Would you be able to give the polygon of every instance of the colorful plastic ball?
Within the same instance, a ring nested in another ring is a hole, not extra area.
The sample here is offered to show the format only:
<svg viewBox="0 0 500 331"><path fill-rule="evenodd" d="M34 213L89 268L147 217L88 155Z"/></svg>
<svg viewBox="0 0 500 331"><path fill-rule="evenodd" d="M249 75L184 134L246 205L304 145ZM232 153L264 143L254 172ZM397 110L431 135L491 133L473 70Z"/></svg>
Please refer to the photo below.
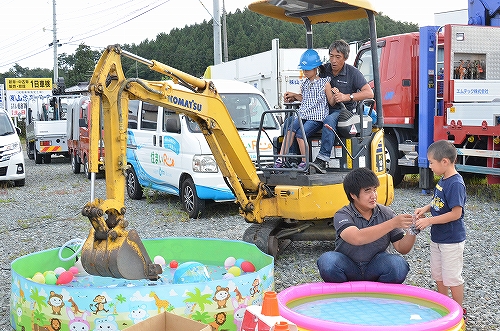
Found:
<svg viewBox="0 0 500 331"><path fill-rule="evenodd" d="M255 272L256 269L252 262L246 261L245 261L241 263L241 269L245 272Z"/></svg>
<svg viewBox="0 0 500 331"><path fill-rule="evenodd" d="M165 259L161 256L155 256L154 259L154 263L156 264L160 264L158 265L162 266L166 265L166 263Z"/></svg>
<svg viewBox="0 0 500 331"><path fill-rule="evenodd" d="M40 284L45 284L45 279L44 275L40 272L36 272L32 278L31 277L32 281L33 281Z"/></svg>
<svg viewBox="0 0 500 331"><path fill-rule="evenodd" d="M55 285L57 281L57 277L55 273L53 271L52 273L48 273L45 277L45 284L51 285Z"/></svg>
<svg viewBox="0 0 500 331"><path fill-rule="evenodd" d="M58 276L65 271L66 271L66 269L62 267L57 267L54 271L54 273Z"/></svg>
<svg viewBox="0 0 500 331"><path fill-rule="evenodd" d="M198 262L185 262L178 266L178 267L174 273L173 278L173 283L176 284L194 283L205 282L211 281L211 278L205 265Z"/></svg>
<svg viewBox="0 0 500 331"><path fill-rule="evenodd" d="M236 259L233 257L229 257L225 260L224 265L224 266L227 270L228 269L233 266L235 265Z"/></svg>
<svg viewBox="0 0 500 331"><path fill-rule="evenodd" d="M236 277L240 276L241 274L241 270L240 268L236 266L233 266L228 269L228 273L230 273L234 275Z"/></svg>
<svg viewBox="0 0 500 331"><path fill-rule="evenodd" d="M68 271L69 271L73 273L73 275L77 275L79 272L78 267L74 266L70 267Z"/></svg>
<svg viewBox="0 0 500 331"><path fill-rule="evenodd" d="M73 279L74 275L71 271L64 271L64 272L60 274L56 282L57 285L61 285L70 283Z"/></svg>
<svg viewBox="0 0 500 331"><path fill-rule="evenodd" d="M228 272L229 273L225 273L222 278L225 279L231 279L235 277L233 274Z"/></svg>
<svg viewBox="0 0 500 331"><path fill-rule="evenodd" d="M179 265L177 261L176 260L172 260L171 262L170 260L169 266L171 269L175 269L178 268Z"/></svg>
<svg viewBox="0 0 500 331"><path fill-rule="evenodd" d="M241 264L246 260L239 258L238 260L237 258L234 264L236 266L240 268L241 268Z"/></svg>
<svg viewBox="0 0 500 331"><path fill-rule="evenodd" d="M50 270L43 272L43 276L46 277L47 277L48 274L54 274L55 276L55 272L53 270Z"/></svg>

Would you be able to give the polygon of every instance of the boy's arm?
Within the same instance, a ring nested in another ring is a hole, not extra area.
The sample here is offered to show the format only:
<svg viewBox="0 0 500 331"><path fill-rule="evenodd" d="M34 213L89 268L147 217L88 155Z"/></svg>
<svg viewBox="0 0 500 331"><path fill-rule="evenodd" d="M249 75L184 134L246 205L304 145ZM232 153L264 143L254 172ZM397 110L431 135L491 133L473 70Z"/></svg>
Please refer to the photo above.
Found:
<svg viewBox="0 0 500 331"><path fill-rule="evenodd" d="M416 208L414 212L416 219L418 219L424 216L425 213L430 212L431 208L430 204L429 204L425 206L420 208Z"/></svg>
<svg viewBox="0 0 500 331"><path fill-rule="evenodd" d="M425 218L426 217L418 219L417 219L416 223L416 227L421 230L422 230L429 226L429 225L436 224L444 224L449 222L454 221L460 218L462 214L462 206L456 206L452 208L452 210L448 212L441 215Z"/></svg>

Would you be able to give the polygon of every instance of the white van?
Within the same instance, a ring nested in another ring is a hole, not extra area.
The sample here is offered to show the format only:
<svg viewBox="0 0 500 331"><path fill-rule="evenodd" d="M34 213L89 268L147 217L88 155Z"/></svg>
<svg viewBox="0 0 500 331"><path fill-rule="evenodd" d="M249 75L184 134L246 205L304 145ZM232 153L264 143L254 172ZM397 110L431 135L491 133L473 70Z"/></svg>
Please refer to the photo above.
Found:
<svg viewBox="0 0 500 331"><path fill-rule="evenodd" d="M25 167L24 158L19 137L20 129L14 125L8 113L4 109L0 109L0 181L13 181L15 186L25 186Z"/></svg>
<svg viewBox="0 0 500 331"><path fill-rule="evenodd" d="M132 99L129 104L127 159L130 168L127 172L127 193L131 199L141 199L143 195L143 187L179 196L183 209L187 211L190 218L196 218L203 212L207 201L234 201L235 197L225 182L208 145L197 123L186 116L173 111ZM256 144L262 112L269 110L269 106L262 93L251 85L233 80L212 80L229 112L252 160L256 161L257 157ZM272 113L266 113L263 123L266 135L261 135L259 143L259 154L272 156L273 152L272 140L280 135L280 125Z"/></svg>

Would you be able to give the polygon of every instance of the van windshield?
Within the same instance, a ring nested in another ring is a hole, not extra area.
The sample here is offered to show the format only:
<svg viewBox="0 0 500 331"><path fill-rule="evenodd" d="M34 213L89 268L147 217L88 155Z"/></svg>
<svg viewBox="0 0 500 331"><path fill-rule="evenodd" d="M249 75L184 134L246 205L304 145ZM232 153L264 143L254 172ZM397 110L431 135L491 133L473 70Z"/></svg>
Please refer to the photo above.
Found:
<svg viewBox="0 0 500 331"><path fill-rule="evenodd" d="M225 94L221 93L220 95L230 114L237 129L240 130L258 130L260 122L263 112L269 110L268 106L262 96L258 94ZM279 125L274 117L271 113L267 113L264 118L263 123L263 129L279 129Z"/></svg>
<svg viewBox="0 0 500 331"><path fill-rule="evenodd" d="M264 111L269 110L266 102L259 94L225 94L221 93L220 96L227 108L235 125L238 130L253 131L258 131L260 123L261 117ZM263 129L271 130L279 130L279 124L271 113L266 113L263 122ZM201 130L196 122L187 117L189 129L193 132L201 132Z"/></svg>
<svg viewBox="0 0 500 331"><path fill-rule="evenodd" d="M14 129L12 125L9 117L6 113L2 112L0 112L0 136L5 136L10 135L15 133Z"/></svg>

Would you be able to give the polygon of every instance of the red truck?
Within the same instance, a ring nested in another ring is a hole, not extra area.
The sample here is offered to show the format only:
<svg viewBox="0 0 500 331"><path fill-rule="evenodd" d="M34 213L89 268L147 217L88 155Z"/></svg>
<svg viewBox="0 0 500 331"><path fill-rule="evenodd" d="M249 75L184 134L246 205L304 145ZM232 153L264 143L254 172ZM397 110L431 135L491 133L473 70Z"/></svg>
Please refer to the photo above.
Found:
<svg viewBox="0 0 500 331"><path fill-rule="evenodd" d="M429 168L426 153L427 148L433 141L445 139L453 142L458 150L457 170L462 172L486 175L489 184L500 183L500 69L500 27L488 25L499 20L469 20L474 23L481 22L487 25L454 25L421 27L419 32L390 36L378 39L379 69L381 83L386 152L389 172L393 175L395 186L401 182L405 174L420 173L420 188L429 189L433 187L433 175ZM373 73L369 45L359 48L355 63L369 81L373 81ZM469 17L475 17L486 12L469 7Z"/></svg>
<svg viewBox="0 0 500 331"><path fill-rule="evenodd" d="M71 165L73 173L77 174L81 172L82 164L85 175L90 179L91 174L89 171L89 143L90 103L90 97L82 95L74 98L68 103L67 120L67 138L68 150L71 160ZM99 149L98 166L99 171L104 171L104 149L102 145Z"/></svg>

